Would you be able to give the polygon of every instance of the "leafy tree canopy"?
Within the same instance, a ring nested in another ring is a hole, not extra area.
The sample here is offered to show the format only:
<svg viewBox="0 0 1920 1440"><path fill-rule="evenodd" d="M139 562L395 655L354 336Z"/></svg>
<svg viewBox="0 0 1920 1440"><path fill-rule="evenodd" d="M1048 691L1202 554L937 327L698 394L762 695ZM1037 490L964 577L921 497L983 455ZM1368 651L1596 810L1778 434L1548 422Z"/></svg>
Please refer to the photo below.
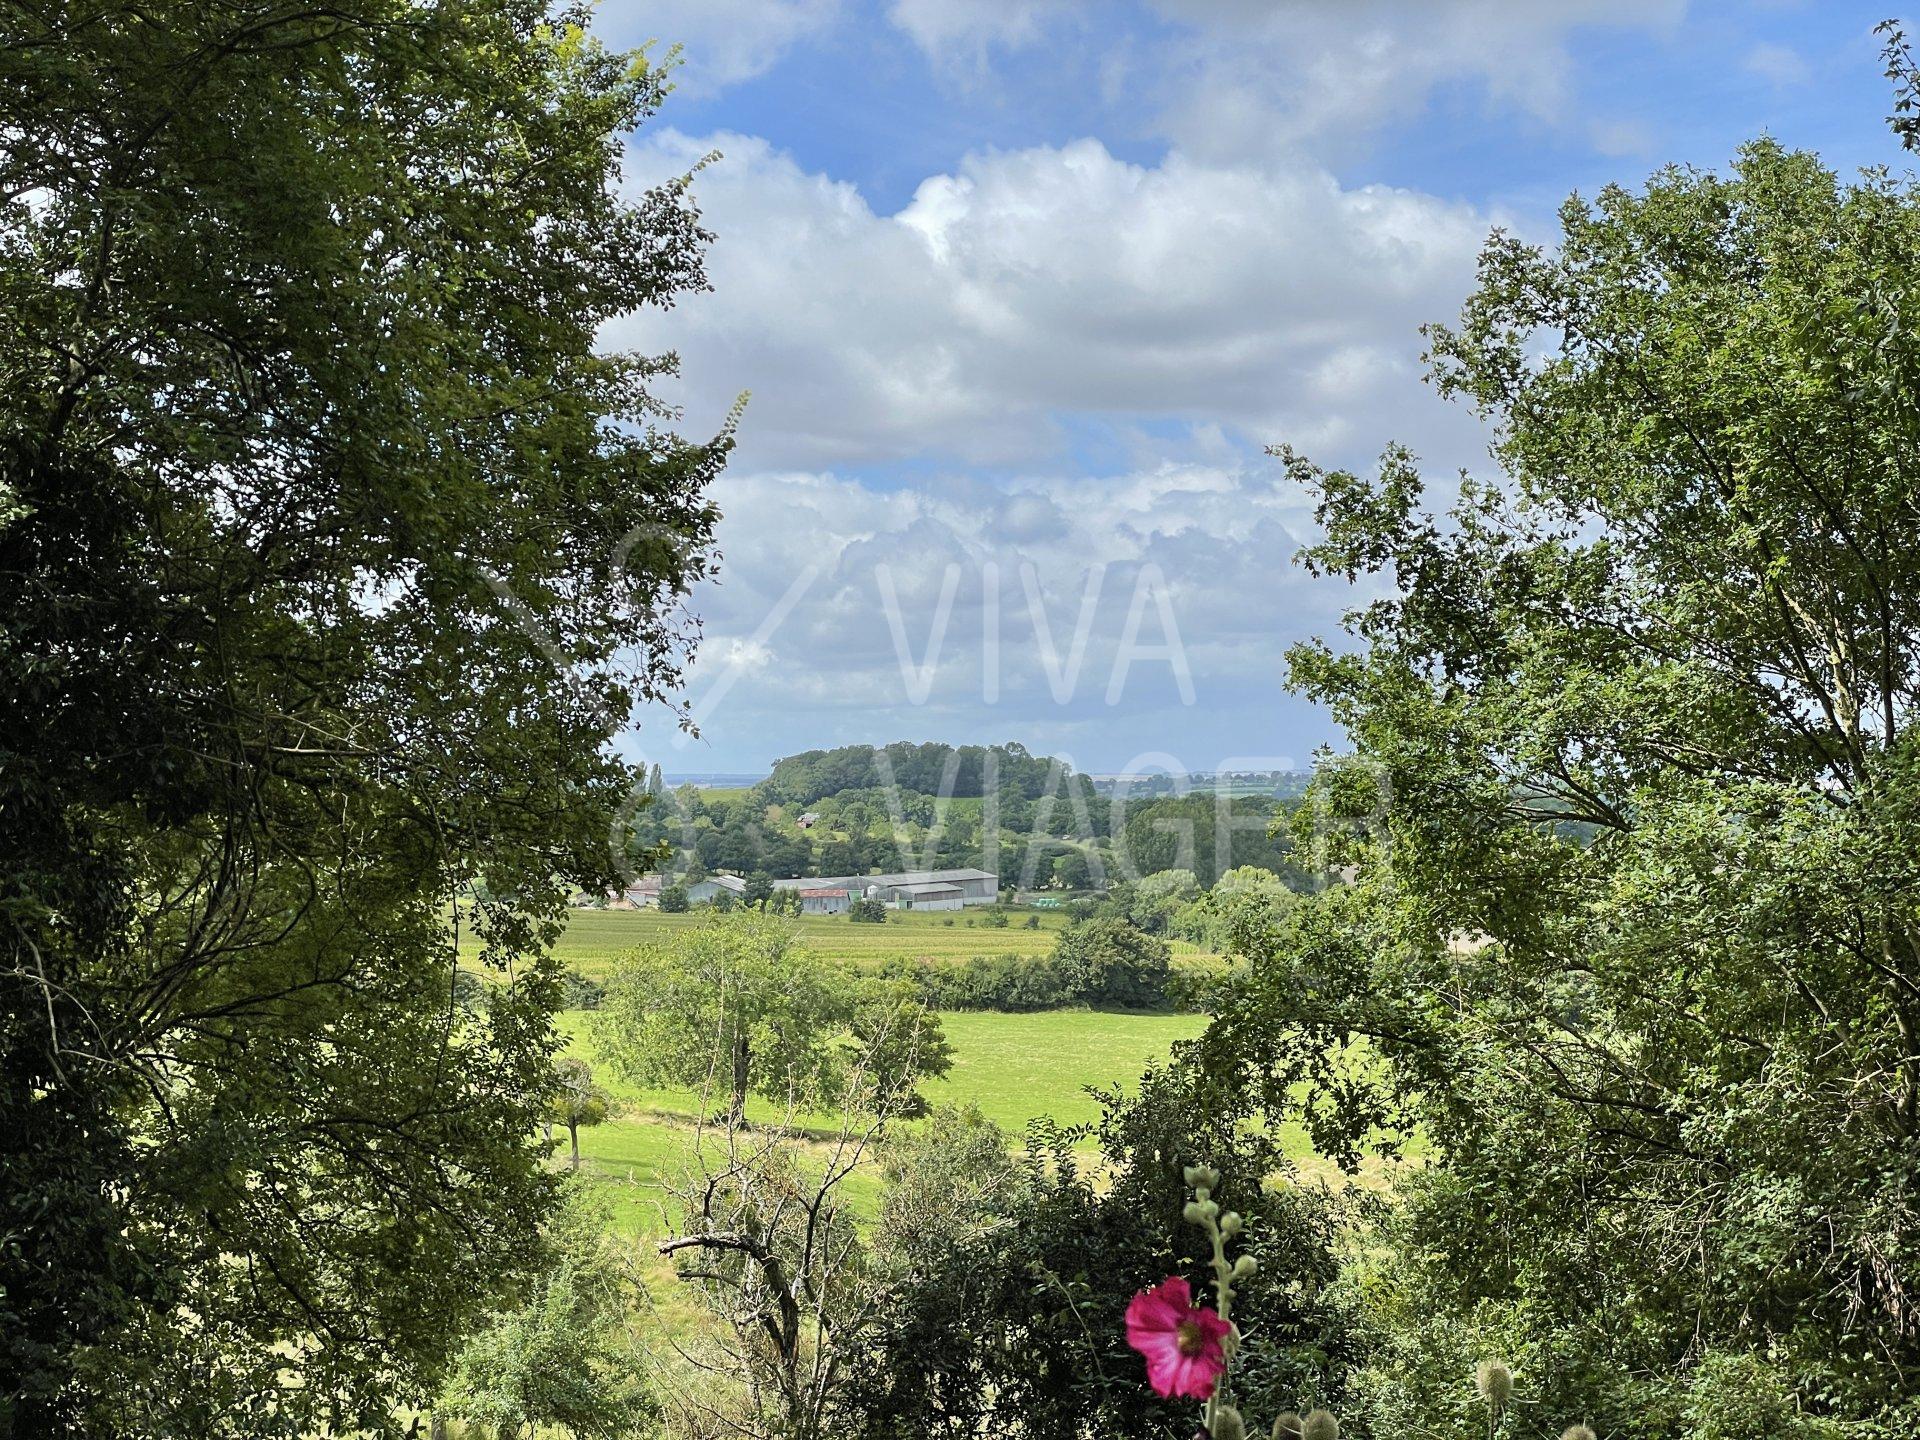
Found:
<svg viewBox="0 0 1920 1440"><path fill-rule="evenodd" d="M1374 479L1286 462L1317 497L1326 539L1304 555L1315 573L1385 579L1387 595L1350 615L1353 646L1304 645L1291 657L1294 684L1329 706L1356 744L1360 769L1392 804L1341 837L1358 882L1300 902L1274 921L1205 1043L1209 1064L1287 1113L1300 1103L1325 1154L1417 1121L1434 1154L1408 1188L1379 1300L1389 1341L1372 1375L1376 1424L1387 1433L1442 1423L1463 1362L1501 1353L1538 1378L1546 1413L1583 1413L1604 1434L1716 1436L1728 1376L1815 1426L1852 1421L1861 1435L1910 1432L1920 1353L1920 791L1920 573L1909 548L1920 527L1920 193L1883 173L1844 184L1813 157L1761 142L1723 176L1676 169L1564 206L1557 249L1495 236L1460 325L1431 332L1435 378L1496 423L1502 484L1465 483L1447 515L1435 515L1411 456L1392 450ZM1342 1063L1354 1036L1370 1043L1366 1064Z"/></svg>
<svg viewBox="0 0 1920 1440"><path fill-rule="evenodd" d="M562 921L565 890L613 883L606 835L632 778L603 746L637 699L671 697L691 628L680 599L709 569L714 512L702 496L727 447L675 439L647 391L662 362L596 349L608 320L700 286L703 235L683 184L629 191L617 171L626 135L662 98L659 70L591 41L584 10L527 0L346 0L324 7L107 3L14 9L0 37L0 744L0 1125L7 1176L0 1231L0 1429L209 1436L388 1430L397 1406L426 1396L465 1325L531 1263L524 1245L550 1194L535 1136L549 1075L555 976L538 954ZM454 1004L456 925L512 976L471 1013Z"/></svg>

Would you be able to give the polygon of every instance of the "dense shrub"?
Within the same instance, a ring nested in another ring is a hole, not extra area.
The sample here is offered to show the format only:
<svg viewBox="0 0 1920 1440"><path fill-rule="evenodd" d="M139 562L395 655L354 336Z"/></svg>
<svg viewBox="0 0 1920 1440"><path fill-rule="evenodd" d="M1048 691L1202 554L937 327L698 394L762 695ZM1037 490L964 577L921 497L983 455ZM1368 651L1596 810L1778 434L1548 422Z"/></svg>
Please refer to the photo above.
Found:
<svg viewBox="0 0 1920 1440"><path fill-rule="evenodd" d="M1219 1194L1246 1217L1248 1245L1261 1267L1242 1289L1235 1316L1247 1334L1235 1380L1240 1398L1262 1414L1319 1404L1345 1408L1360 1341L1345 1295L1333 1285L1340 1202L1323 1189L1264 1183L1288 1168L1275 1139L1244 1110L1199 1093L1195 1077L1175 1071L1148 1073L1136 1098L1102 1095L1100 1182L1074 1148L1082 1133L1032 1127L1025 1158L1011 1166L1004 1140L978 1121L930 1129L923 1142L889 1160L889 1196L913 1202L906 1223L882 1226L875 1240L875 1264L898 1277L878 1314L874 1342L857 1361L835 1433L870 1440L968 1440L989 1434L1053 1440L1118 1440L1192 1433L1193 1407L1155 1399L1125 1341L1124 1310L1133 1292L1176 1272L1200 1279L1198 1232L1184 1218L1183 1165L1204 1154L1224 1175Z"/></svg>
<svg viewBox="0 0 1920 1440"><path fill-rule="evenodd" d="M883 965L881 974L911 980L922 1002L936 1009L1023 1012L1060 1008L1078 1003L1081 999L1072 974L1057 964L1051 956L976 956L964 961L896 958Z"/></svg>
<svg viewBox="0 0 1920 1440"><path fill-rule="evenodd" d="M879 899L860 899L852 902L847 913L850 921L860 923L885 924L888 917L886 905Z"/></svg>
<svg viewBox="0 0 1920 1440"><path fill-rule="evenodd" d="M1048 955L979 955L961 961L895 957L878 966L879 975L911 981L921 1001L934 1009L998 1011L1021 1013L1085 1005L1123 1005L1133 1009L1163 1007L1196 1012L1206 1011L1225 972L1215 961L1187 959L1168 963L1162 974L1149 961L1144 972L1159 975L1157 983L1141 980L1136 970L1127 985L1120 985L1114 967L1102 969L1090 989L1088 968L1079 960L1056 952ZM1115 999L1116 991L1129 998Z"/></svg>
<svg viewBox="0 0 1920 1440"><path fill-rule="evenodd" d="M1073 973L1078 994L1089 1004L1141 1008L1155 1008L1166 1003L1172 953L1166 942L1118 919L1100 919L1067 928L1055 946L1054 961Z"/></svg>
<svg viewBox="0 0 1920 1440"><path fill-rule="evenodd" d="M686 913L689 909L689 899L687 890L684 885L676 884L662 888L658 900L658 909L663 913Z"/></svg>

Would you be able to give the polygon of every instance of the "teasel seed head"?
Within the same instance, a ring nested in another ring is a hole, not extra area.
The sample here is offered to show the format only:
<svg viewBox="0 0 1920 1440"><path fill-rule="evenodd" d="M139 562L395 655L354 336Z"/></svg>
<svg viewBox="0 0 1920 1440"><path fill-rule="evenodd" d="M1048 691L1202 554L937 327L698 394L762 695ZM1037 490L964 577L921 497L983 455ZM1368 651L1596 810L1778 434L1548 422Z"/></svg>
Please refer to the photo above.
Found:
<svg viewBox="0 0 1920 1440"><path fill-rule="evenodd" d="M1271 1434L1271 1440L1302 1440L1303 1432L1303 1420L1297 1412L1287 1411L1276 1417Z"/></svg>
<svg viewBox="0 0 1920 1440"><path fill-rule="evenodd" d="M1302 1440L1339 1440L1340 1427L1337 1418L1326 1409L1315 1409L1308 1414L1302 1423Z"/></svg>
<svg viewBox="0 0 1920 1440"><path fill-rule="evenodd" d="M1513 1375L1511 1370L1503 1361L1485 1360L1477 1364L1475 1376L1475 1388L1480 1398L1496 1410L1504 1407L1511 1395L1513 1387Z"/></svg>

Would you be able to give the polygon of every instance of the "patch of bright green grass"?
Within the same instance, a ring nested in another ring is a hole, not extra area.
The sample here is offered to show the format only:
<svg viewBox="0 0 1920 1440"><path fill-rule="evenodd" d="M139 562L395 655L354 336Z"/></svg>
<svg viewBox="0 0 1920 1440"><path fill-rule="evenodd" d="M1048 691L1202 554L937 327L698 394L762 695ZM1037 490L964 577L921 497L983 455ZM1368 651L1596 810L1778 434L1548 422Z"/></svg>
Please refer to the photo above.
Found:
<svg viewBox="0 0 1920 1440"><path fill-rule="evenodd" d="M941 1020L954 1050L954 1067L946 1078L926 1082L923 1093L936 1104L972 1103L1017 1139L1031 1119L1045 1115L1065 1126L1097 1118L1098 1106L1084 1091L1090 1085L1134 1084L1149 1064L1166 1059L1172 1043L1198 1035L1205 1022L1202 1016L1056 1011L1023 1015L977 1012L944 1014ZM621 1228L637 1235L658 1233L666 1183L689 1168L702 1097L694 1090L634 1086L596 1062L596 1078L621 1102L621 1113L602 1125L581 1131L582 1153L588 1171L606 1185ZM847 1199L858 1209L877 1201L879 1178L869 1167L847 1181ZM561 1017L571 1052L596 1060L579 1012ZM749 1122L766 1123L784 1118L780 1107L756 1097L748 1107ZM816 1134L831 1134L829 1117L804 1115L792 1118ZM710 1112L724 1106L724 1096L706 1097ZM823 1143L808 1148L824 1156Z"/></svg>
<svg viewBox="0 0 1920 1440"><path fill-rule="evenodd" d="M1065 1127L1098 1118L1098 1104L1084 1092L1088 1086L1132 1085L1150 1064L1167 1060L1173 1043L1196 1037L1206 1026L1205 1016L1063 1010L1023 1014L988 1012L947 1012L941 1022L954 1053L952 1070L943 1079L927 1082L922 1092L935 1103L972 1103L997 1124L1018 1137L1031 1119L1047 1115Z"/></svg>

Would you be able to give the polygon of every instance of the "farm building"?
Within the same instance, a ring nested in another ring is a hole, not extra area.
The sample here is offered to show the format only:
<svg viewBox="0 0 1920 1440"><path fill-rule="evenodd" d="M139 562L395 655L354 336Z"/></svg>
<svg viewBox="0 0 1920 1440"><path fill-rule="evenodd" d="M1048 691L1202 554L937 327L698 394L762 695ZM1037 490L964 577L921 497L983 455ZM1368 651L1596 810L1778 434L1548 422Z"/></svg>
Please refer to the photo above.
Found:
<svg viewBox="0 0 1920 1440"><path fill-rule="evenodd" d="M657 907L661 890L676 882L670 877L653 874L642 877L621 891L610 893L608 902L611 908L640 909ZM683 882L690 905L709 902L723 889L738 899L745 893L745 881L734 875L716 874L697 881Z"/></svg>
<svg viewBox="0 0 1920 1440"><path fill-rule="evenodd" d="M898 908L932 910L960 910L965 903L965 892L962 886L951 882L934 881L892 886L892 903Z"/></svg>
<svg viewBox="0 0 1920 1440"><path fill-rule="evenodd" d="M998 895L998 875L979 869L969 868L859 876L819 877L774 880L775 888L807 890L845 889L850 899L875 898L894 908L951 909L995 903Z"/></svg>
<svg viewBox="0 0 1920 1440"><path fill-rule="evenodd" d="M806 888L799 890L802 914L843 914L851 907L852 897L846 888L825 887L821 888Z"/></svg>

